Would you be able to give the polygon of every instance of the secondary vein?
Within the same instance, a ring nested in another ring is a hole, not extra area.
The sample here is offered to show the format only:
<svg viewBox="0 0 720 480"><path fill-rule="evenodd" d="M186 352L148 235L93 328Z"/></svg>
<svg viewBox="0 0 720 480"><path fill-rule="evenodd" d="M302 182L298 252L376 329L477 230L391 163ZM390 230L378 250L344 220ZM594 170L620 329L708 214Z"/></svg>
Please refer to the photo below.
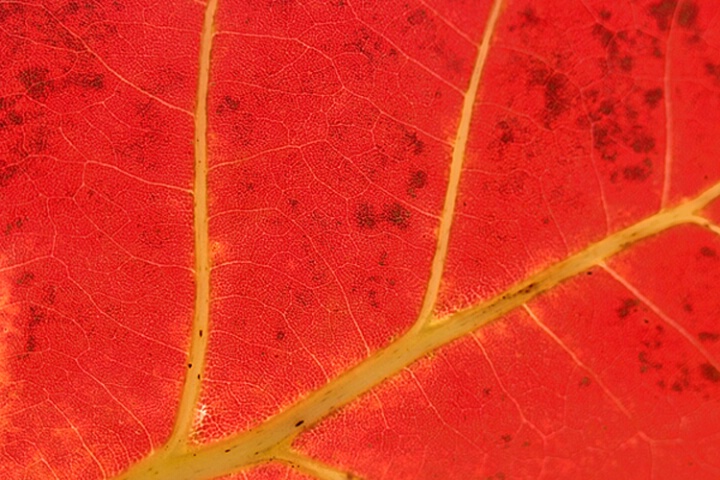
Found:
<svg viewBox="0 0 720 480"><path fill-rule="evenodd" d="M210 75L210 58L214 33L214 18L217 7L217 0L210 0L206 8L200 44L197 92L194 120L195 124L194 147L194 228L195 278L196 284L194 313L191 343L187 363L187 371L172 435L166 446L167 451L183 449L187 442L191 430L200 393L202 374L207 350L210 297L210 276L211 262L209 252L209 224L207 192L208 160L207 137L207 103Z"/></svg>
<svg viewBox="0 0 720 480"><path fill-rule="evenodd" d="M491 9L470 80L467 92L465 94L460 119L455 138L448 182L438 234L436 248L431 267L430 276L419 316L414 329L421 329L429 323L432 317L432 312L438 296L449 246L450 233L454 218L460 180L467 147L476 99L480 83L490 48L490 44L493 37L503 4L503 0L496 0Z"/></svg>

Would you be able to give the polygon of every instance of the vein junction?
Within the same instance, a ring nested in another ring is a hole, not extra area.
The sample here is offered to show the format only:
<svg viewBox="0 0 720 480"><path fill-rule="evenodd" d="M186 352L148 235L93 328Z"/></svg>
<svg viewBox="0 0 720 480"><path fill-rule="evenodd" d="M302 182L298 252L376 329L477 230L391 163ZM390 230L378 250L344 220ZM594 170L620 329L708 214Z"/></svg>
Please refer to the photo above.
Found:
<svg viewBox="0 0 720 480"><path fill-rule="evenodd" d="M438 296L449 245L450 232L455 213L455 207L458 195L461 173L470 131L472 116L481 79L490 48L490 44L493 37L503 4L503 0L496 0L489 15L483 38L480 45L468 89L465 94L460 119L454 144L447 189L439 228L437 245L433 260L429 279L418 320L414 328L421 329L429 321Z"/></svg>
<svg viewBox="0 0 720 480"><path fill-rule="evenodd" d="M297 435L427 354L495 320L562 282L583 272L637 242L680 224L693 222L720 234L720 229L696 213L720 195L720 183L681 205L658 213L608 237L549 267L491 299L442 319L432 318L444 266L473 106L492 35L503 1L496 1L490 15L464 104L457 136L436 251L426 294L418 322L402 337L299 401L293 406L253 429L212 444L197 446L187 446L201 385L201 374L207 348L209 307L209 284L210 264L208 244L207 182L207 103L214 16L218 0L209 0L201 40L197 104L195 114L195 177L196 307L186 381L183 390L175 427L168 443L117 477L118 480L160 479L175 480L198 480L215 478L259 463L276 460L297 467L320 478L350 478L345 474L295 452L289 447Z"/></svg>
<svg viewBox="0 0 720 480"><path fill-rule="evenodd" d="M712 231L719 231L716 226L696 213L720 195L720 182L700 195L672 209L662 211L608 237L526 279L486 302L463 310L443 319L436 319L420 329L412 329L399 339L299 401L293 406L255 428L219 442L165 455L157 451L117 478L121 480L154 479L181 480L198 480L214 478L245 467L273 460L288 460L288 447L297 435L370 389L431 352L499 318L559 284L599 264L605 259L629 247L635 243L681 224L698 224Z"/></svg>
<svg viewBox="0 0 720 480"><path fill-rule="evenodd" d="M195 124L194 153L194 212L195 276L196 286L194 315L190 350L187 361L187 371L174 426L170 439L163 448L163 454L167 455L184 451L192 428L201 387L201 379L207 350L210 296L210 277L211 263L210 259L207 193L208 160L207 145L207 102L210 73L210 60L214 31L213 27L215 14L217 7L217 0L210 0L206 8L200 45L199 72L194 120Z"/></svg>

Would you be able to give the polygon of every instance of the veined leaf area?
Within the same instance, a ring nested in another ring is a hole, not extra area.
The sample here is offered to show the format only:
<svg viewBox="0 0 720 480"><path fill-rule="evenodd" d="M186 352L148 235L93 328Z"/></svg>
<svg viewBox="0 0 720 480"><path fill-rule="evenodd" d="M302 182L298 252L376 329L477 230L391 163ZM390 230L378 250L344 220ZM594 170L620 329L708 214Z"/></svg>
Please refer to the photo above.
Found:
<svg viewBox="0 0 720 480"><path fill-rule="evenodd" d="M0 206L0 478L54 479L357 478L371 479L720 478L720 300L720 200L720 5L710 0L604 2L507 0L385 3L222 0L178 3L0 2Z"/></svg>

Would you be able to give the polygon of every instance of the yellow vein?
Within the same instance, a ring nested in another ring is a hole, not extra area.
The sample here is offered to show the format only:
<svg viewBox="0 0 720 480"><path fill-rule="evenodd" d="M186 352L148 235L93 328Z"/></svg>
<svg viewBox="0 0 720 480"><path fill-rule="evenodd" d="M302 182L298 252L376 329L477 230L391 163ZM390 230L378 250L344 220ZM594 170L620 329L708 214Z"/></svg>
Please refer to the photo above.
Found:
<svg viewBox="0 0 720 480"><path fill-rule="evenodd" d="M195 115L195 127L194 150L195 159L194 172L194 230L195 254L195 278L196 286L194 315L190 348L187 363L188 367L174 427L171 437L166 446L167 452L184 448L193 425L194 414L201 387L201 378L207 349L210 295L210 269L207 191L208 157L207 152L207 102L210 73L210 60L214 30L214 18L217 6L217 0L210 0L206 8L200 44L198 82Z"/></svg>
<svg viewBox="0 0 720 480"><path fill-rule="evenodd" d="M156 480L201 480L214 478L242 467L275 458L297 435L409 365L437 349L499 318L559 284L599 264L602 260L619 252L639 241L681 224L699 223L695 213L720 196L720 182L700 195L672 209L662 211L591 245L585 249L513 286L493 299L458 312L444 319L429 324L426 328L416 331L411 330L397 340L314 392L310 393L295 404L257 427L213 444L204 445L170 458L148 457L119 477L123 480L151 479Z"/></svg>
<svg viewBox="0 0 720 480"><path fill-rule="evenodd" d="M350 472L338 469L318 460L309 457L303 454L289 448L285 448L276 452L275 456L275 460L285 463L300 472L320 480L360 480L361 477L356 476Z"/></svg>
<svg viewBox="0 0 720 480"><path fill-rule="evenodd" d="M485 29L467 91L464 97L460 119L455 138L448 182L437 240L436 249L431 267L430 277L421 309L415 329L423 328L430 320L435 303L438 296L448 250L450 233L455 213L455 207L458 195L458 189L472 121L472 115L475 107L477 94L492 40L500 14L502 8L503 0L496 0L491 9Z"/></svg>
<svg viewBox="0 0 720 480"><path fill-rule="evenodd" d="M673 32L673 26L676 20L675 17L679 9L675 8L666 39L666 47L664 64L663 85L663 98L665 118L665 142L664 173L660 207L664 209L669 199L672 170L673 128L672 107L671 96L672 98L671 65L671 58L670 51Z"/></svg>

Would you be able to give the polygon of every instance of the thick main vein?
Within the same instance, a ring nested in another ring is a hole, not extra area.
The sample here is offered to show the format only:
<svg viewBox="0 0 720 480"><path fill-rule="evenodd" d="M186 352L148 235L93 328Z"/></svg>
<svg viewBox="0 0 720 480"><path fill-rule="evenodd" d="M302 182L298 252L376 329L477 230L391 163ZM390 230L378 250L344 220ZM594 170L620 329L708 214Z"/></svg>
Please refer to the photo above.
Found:
<svg viewBox="0 0 720 480"><path fill-rule="evenodd" d="M210 295L210 268L207 189L208 160L207 137L207 100L209 88L210 68L210 57L214 32L214 17L217 6L217 0L209 0L206 8L200 45L198 78L196 104L194 119L195 124L194 145L194 231L195 277L196 287L192 335L187 363L187 372L172 434L165 448L168 451L182 450L186 445L192 426L201 386L201 378L207 350Z"/></svg>
<svg viewBox="0 0 720 480"><path fill-rule="evenodd" d="M559 284L593 267L603 260L629 247L639 241L681 224L697 224L713 229L710 223L695 214L720 195L720 182L700 195L672 209L662 211L591 245L579 252L533 275L490 300L430 323L423 329L411 331L319 389L309 394L294 405L255 428L214 444L205 445L169 458L148 458L119 477L123 480L151 479L196 480L210 479L252 464L282 456L284 450L294 437L409 365L437 349L499 318Z"/></svg>
<svg viewBox="0 0 720 480"><path fill-rule="evenodd" d="M460 179L468 141L473 112L475 107L478 90L490 48L490 44L493 37L503 4L503 0L495 0L491 9L477 56L467 91L465 94L454 144L448 182L438 234L436 248L431 267L430 275L418 320L414 328L420 329L429 322L438 296L449 245L450 233L455 213L455 208L458 195Z"/></svg>

